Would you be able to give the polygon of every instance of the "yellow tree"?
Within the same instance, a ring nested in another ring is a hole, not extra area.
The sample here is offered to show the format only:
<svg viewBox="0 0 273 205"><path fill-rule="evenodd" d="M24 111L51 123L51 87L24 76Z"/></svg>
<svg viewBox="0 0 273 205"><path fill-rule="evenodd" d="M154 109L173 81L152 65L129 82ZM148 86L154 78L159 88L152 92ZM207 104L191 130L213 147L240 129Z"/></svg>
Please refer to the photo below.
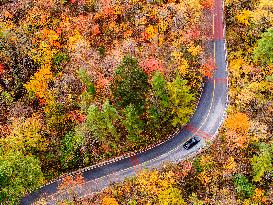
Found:
<svg viewBox="0 0 273 205"><path fill-rule="evenodd" d="M48 83L50 80L53 80L53 74L50 69L51 69L51 65L49 64L45 64L47 65L42 65L40 69L36 72L29 82L25 84L25 87L30 94L31 96L35 96L39 98L39 99L43 99L46 98L47 95Z"/></svg>
<svg viewBox="0 0 273 205"><path fill-rule="evenodd" d="M234 143L239 147L246 147L250 141L248 133L250 127L249 120L249 119L246 114L238 112L239 113L230 114L227 119L225 123L225 126L227 130L227 134L228 140L232 140L230 141Z"/></svg>
<svg viewBox="0 0 273 205"><path fill-rule="evenodd" d="M169 188L165 190L161 191L158 197L159 203L161 205L186 205L186 202L183 200L181 192L178 188L169 187L171 188Z"/></svg>
<svg viewBox="0 0 273 205"><path fill-rule="evenodd" d="M32 117L25 119L22 118L13 120L13 123L10 128L11 129L11 133L5 138L0 138L0 146L1 144L4 146L4 150L16 150L21 151L26 154L29 154L33 152L40 151L45 151L47 146L47 144L46 140L42 135L41 133L42 129L42 122L39 118L39 117L34 115Z"/></svg>
<svg viewBox="0 0 273 205"><path fill-rule="evenodd" d="M102 205L118 205L118 203L116 199L111 197L105 196L102 200Z"/></svg>

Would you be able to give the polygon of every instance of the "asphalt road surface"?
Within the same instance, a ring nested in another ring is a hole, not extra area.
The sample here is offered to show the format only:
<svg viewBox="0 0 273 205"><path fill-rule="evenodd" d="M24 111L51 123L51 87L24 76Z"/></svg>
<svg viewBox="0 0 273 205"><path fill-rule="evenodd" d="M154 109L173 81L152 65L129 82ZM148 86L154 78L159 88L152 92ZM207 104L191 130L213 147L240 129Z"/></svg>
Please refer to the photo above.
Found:
<svg viewBox="0 0 273 205"><path fill-rule="evenodd" d="M112 183L122 181L127 177L133 176L142 169L147 168L149 169L161 167L163 163L172 162L178 162L198 153L203 148L211 142L216 135L218 130L222 123L225 116L225 112L228 102L228 75L226 59L226 47L224 35L223 0L215 0L215 4L213 12L213 39L210 44L211 48L217 68L212 78L206 79L201 97L195 113L191 119L188 125L184 127L171 138L163 143L152 148L132 156L116 158L106 163L97 165L80 170L70 174L74 175L78 173L82 173L85 183L79 187L75 188L75 191L79 197L84 197L90 195L103 189ZM60 200L65 199L68 194L64 191L58 191L57 187L60 183L62 179L57 180L44 186L36 191L26 196L22 199L21 204L26 205L31 204L41 197L45 197L49 204L55 204ZM183 144L193 136L200 139L199 143L189 150L183 149Z"/></svg>

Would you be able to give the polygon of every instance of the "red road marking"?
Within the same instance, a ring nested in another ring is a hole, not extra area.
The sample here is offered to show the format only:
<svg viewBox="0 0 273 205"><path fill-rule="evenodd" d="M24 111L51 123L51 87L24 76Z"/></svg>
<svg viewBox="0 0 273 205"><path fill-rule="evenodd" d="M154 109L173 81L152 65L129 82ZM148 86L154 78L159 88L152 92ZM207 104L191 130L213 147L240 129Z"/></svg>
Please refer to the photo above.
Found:
<svg viewBox="0 0 273 205"><path fill-rule="evenodd" d="M195 127L191 125L188 125L184 128L187 130L194 134L195 134L205 139L209 139L213 137L207 133L203 131L198 129Z"/></svg>
<svg viewBox="0 0 273 205"><path fill-rule="evenodd" d="M216 40L220 40L224 38L224 34L223 32L224 26L223 28L223 24L222 20L223 22L222 5L222 1L216 0L214 2L214 8L213 12L214 16L213 15L214 19L214 31L215 31L214 35L214 39Z"/></svg>
<svg viewBox="0 0 273 205"><path fill-rule="evenodd" d="M186 127L186 129L195 135L197 135L203 138L203 139L207 139L206 140L210 138L210 136L208 136L205 134L197 130L196 128Z"/></svg>
<svg viewBox="0 0 273 205"><path fill-rule="evenodd" d="M194 134L202 135L200 136L203 137L205 139L212 138L210 137L212 136L207 133L201 130L198 130L197 128L190 125L190 129L193 133L194 131Z"/></svg>
<svg viewBox="0 0 273 205"><path fill-rule="evenodd" d="M214 80L218 83L222 83L227 84L228 82L228 78L209 78L209 80L214 81Z"/></svg>
<svg viewBox="0 0 273 205"><path fill-rule="evenodd" d="M135 173L140 172L141 171L141 167L139 166L139 162L136 156L137 155L134 155L129 158L129 159L132 164L135 171Z"/></svg>
<svg viewBox="0 0 273 205"><path fill-rule="evenodd" d="M215 82L226 83L227 83L228 79L226 78L215 78L213 79L217 81Z"/></svg>

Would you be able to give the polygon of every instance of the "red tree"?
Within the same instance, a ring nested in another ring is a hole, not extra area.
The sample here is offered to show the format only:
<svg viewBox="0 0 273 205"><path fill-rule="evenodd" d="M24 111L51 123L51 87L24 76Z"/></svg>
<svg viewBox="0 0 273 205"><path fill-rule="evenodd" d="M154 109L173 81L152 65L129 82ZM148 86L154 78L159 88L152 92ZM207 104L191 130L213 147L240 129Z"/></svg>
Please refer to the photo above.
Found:
<svg viewBox="0 0 273 205"><path fill-rule="evenodd" d="M146 74L150 74L155 71L158 71L163 72L163 67L162 63L158 60L154 58L150 58L141 63L141 66Z"/></svg>
<svg viewBox="0 0 273 205"><path fill-rule="evenodd" d="M205 76L211 78L213 75L213 73L216 68L216 66L213 58L209 58L206 62L202 67L201 69L201 73Z"/></svg>

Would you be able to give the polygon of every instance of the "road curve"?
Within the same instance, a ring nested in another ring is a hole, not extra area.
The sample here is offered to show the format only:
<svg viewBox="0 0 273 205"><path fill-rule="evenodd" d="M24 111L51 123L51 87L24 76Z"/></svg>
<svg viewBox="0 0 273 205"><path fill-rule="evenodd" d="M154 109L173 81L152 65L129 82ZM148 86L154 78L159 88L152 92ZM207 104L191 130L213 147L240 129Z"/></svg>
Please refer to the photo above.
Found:
<svg viewBox="0 0 273 205"><path fill-rule="evenodd" d="M73 174L82 173L85 183L79 187L75 188L77 195L83 197L99 191L111 184L111 183L123 181L126 177L133 176L139 171L144 168L156 168L162 166L162 163L171 162L177 162L196 154L210 142L216 135L218 130L222 123L225 116L225 112L228 102L228 75L226 59L226 47L224 35L223 0L215 0L215 5L213 11L213 39L210 44L216 65L216 70L213 77L206 79L201 97L195 113L191 119L188 125L184 127L170 139L150 149L131 156L116 158L105 163L85 168L77 172L70 173ZM22 199L20 204L25 205L31 204L41 197L45 197L49 204L55 204L60 200L65 198L67 194L65 191L58 191L56 187L62 182L61 178L42 187L38 190L26 196ZM193 136L195 136L200 139L200 142L190 150L185 150L182 145Z"/></svg>

